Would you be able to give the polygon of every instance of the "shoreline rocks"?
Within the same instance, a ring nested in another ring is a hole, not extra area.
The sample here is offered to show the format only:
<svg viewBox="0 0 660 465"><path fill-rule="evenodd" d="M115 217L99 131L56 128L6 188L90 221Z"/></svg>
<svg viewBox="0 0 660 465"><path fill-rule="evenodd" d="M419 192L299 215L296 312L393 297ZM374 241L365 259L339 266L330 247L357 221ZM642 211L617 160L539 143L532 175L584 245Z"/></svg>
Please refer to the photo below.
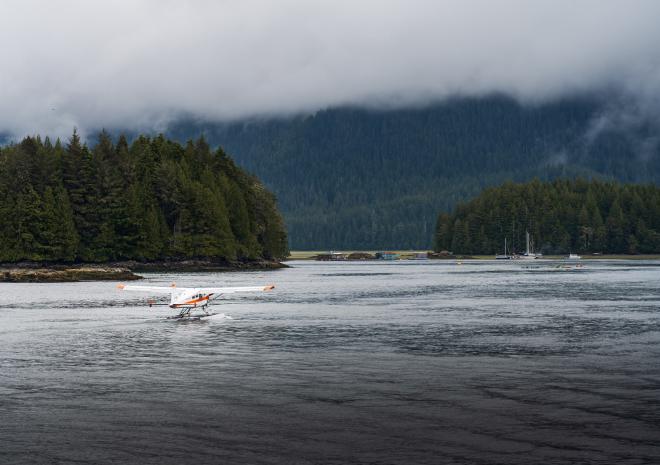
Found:
<svg viewBox="0 0 660 465"><path fill-rule="evenodd" d="M24 282L29 283L96 281L113 281L118 280L125 281L142 279L142 277L135 274L127 268L113 267L85 266L73 267L55 268L47 267L27 268L17 267L0 269L0 282L11 282L15 283Z"/></svg>
<svg viewBox="0 0 660 465"><path fill-rule="evenodd" d="M289 267L287 265L274 261L262 260L246 262L215 262L203 260L185 260L181 261L139 262L128 261L105 264L51 264L27 262L8 264L0 264L0 282L22 283L74 282L87 281L128 281L144 279L135 272L173 272L246 271L271 270Z"/></svg>

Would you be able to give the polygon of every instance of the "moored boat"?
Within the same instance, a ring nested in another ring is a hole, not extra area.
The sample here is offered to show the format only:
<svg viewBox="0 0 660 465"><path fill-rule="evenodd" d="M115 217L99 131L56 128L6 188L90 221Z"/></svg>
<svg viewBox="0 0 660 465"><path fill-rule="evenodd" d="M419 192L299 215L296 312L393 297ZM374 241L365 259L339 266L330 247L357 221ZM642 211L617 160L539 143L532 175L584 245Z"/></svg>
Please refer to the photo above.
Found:
<svg viewBox="0 0 660 465"><path fill-rule="evenodd" d="M526 233L526 249L525 253L519 256L517 256L517 258L522 259L535 259L539 258L543 255L542 254L533 252L533 248L534 247L530 248L530 236L528 230Z"/></svg>

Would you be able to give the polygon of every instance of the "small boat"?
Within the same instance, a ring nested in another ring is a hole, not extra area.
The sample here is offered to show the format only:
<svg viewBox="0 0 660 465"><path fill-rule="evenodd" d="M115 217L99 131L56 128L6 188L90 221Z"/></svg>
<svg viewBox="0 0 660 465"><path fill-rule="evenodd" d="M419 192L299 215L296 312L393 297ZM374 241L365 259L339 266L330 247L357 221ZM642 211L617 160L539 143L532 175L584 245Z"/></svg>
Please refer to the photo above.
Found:
<svg viewBox="0 0 660 465"><path fill-rule="evenodd" d="M580 260L581 258L581 256L577 254L569 253L568 257L566 257L566 260Z"/></svg>
<svg viewBox="0 0 660 465"><path fill-rule="evenodd" d="M417 252L419 253L415 253L413 257L410 259L415 260L428 260L428 253L426 252Z"/></svg>

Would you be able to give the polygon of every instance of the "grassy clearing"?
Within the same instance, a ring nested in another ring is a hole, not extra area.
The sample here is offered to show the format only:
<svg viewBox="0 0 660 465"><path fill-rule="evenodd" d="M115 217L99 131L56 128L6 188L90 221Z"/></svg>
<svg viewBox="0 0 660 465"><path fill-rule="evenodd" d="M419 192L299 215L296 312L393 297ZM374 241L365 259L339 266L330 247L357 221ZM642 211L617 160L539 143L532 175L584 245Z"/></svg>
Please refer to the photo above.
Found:
<svg viewBox="0 0 660 465"><path fill-rule="evenodd" d="M312 251L290 251L289 256L286 258L289 260L301 260L312 259L317 255L321 253L326 253L328 252Z"/></svg>

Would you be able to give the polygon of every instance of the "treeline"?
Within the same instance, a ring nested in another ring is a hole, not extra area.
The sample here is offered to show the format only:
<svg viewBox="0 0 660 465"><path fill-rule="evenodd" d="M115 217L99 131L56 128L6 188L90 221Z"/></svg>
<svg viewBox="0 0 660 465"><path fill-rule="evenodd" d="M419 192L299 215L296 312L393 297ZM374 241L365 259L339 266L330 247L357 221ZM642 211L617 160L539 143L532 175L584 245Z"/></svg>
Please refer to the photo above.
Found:
<svg viewBox="0 0 660 465"><path fill-rule="evenodd" d="M288 119L273 119L229 124L182 122L168 130L171 137L184 140L203 131L213 145L219 144L232 154L238 164L256 175L277 195L280 208L286 220L292 248L313 250L415 248L431 248L438 210L449 211L459 202L475 197L484 189L507 181L524 182L537 177L544 180L574 177L597 178L639 183L660 183L660 148L657 125L604 125L611 99L573 98L536 105L523 105L501 95L481 98L455 98L426 107L389 110L372 110L361 108L337 108Z"/></svg>
<svg viewBox="0 0 660 465"><path fill-rule="evenodd" d="M91 148L81 142L75 130L67 144L29 136L17 144L0 149L0 261L103 262L118 260L152 260L198 258L221 260L277 259L287 255L287 240L283 222L277 210L274 196L266 190L257 179L238 168L222 150L212 151L204 138L182 145L160 136L154 138L139 136L130 144L123 135L115 143L105 131L99 135L97 144Z"/></svg>
<svg viewBox="0 0 660 465"><path fill-rule="evenodd" d="M539 252L546 254L577 252L588 253L593 252L619 254L660 253L660 187L652 185L636 185L578 179L543 182L536 180L522 184L506 183L498 187L486 189L483 193L468 203L458 205L451 214L441 213L438 218L434 245L437 251L446 250L463 254L490 254L503 253L505 237L510 251L525 251L525 234L528 230Z"/></svg>

